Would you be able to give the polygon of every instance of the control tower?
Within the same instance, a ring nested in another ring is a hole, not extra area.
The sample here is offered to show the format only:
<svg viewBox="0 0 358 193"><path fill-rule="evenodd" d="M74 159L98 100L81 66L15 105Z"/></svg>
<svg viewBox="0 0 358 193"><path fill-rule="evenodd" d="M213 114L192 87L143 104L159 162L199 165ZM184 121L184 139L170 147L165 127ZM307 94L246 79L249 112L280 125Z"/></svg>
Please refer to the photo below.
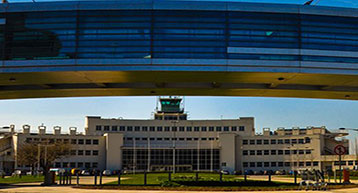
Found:
<svg viewBox="0 0 358 193"><path fill-rule="evenodd" d="M184 109L182 101L183 99L179 97L162 97L158 99L159 101L160 109L157 108L155 112L154 119L157 120L187 120L187 115L188 114L184 113Z"/></svg>

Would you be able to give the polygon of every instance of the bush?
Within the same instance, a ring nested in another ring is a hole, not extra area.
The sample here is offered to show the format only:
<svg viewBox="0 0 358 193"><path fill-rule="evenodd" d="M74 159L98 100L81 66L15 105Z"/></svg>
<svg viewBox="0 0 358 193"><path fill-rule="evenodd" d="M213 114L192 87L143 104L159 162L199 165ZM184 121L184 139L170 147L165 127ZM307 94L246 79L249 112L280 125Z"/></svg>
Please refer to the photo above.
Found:
<svg viewBox="0 0 358 193"><path fill-rule="evenodd" d="M159 185L162 187L178 187L181 185L175 182L171 181L166 180L168 181L164 181Z"/></svg>

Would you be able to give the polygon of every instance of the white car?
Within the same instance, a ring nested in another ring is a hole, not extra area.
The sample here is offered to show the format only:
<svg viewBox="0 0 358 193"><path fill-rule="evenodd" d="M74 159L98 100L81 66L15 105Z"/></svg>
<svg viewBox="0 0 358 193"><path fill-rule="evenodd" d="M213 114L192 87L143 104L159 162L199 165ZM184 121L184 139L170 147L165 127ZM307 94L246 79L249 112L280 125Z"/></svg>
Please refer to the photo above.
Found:
<svg viewBox="0 0 358 193"><path fill-rule="evenodd" d="M109 170L104 170L102 174L105 176L111 176L112 174L113 173Z"/></svg>
<svg viewBox="0 0 358 193"><path fill-rule="evenodd" d="M84 170L81 172L81 175L86 176L90 176L91 175L90 171Z"/></svg>

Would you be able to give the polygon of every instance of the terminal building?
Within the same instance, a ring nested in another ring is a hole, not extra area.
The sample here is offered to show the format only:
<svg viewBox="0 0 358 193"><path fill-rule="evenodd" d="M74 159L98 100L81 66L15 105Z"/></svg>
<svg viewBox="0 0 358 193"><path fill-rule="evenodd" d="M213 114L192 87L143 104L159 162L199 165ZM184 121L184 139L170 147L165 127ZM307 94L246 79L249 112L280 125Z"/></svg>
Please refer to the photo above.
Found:
<svg viewBox="0 0 358 193"><path fill-rule="evenodd" d="M15 132L13 126L9 132L3 132L0 141L0 152L1 168L7 172L11 172L15 169L29 169L29 166L18 165L16 161L16 155L21 153L16 150L24 143L57 142L70 143L72 149L69 156L58 160L54 163L53 167L64 167L108 170L143 171L210 171L227 170L231 172L279 170L283 171L314 169L325 170L338 168L338 157L334 152L334 148L339 144L349 149L348 140L343 138L347 133L330 131L324 127L291 128L293 129L279 128L272 132L269 128L264 128L261 134L255 133L254 117L241 117L237 119L197 120L190 120L184 109L181 98L175 97L158 98L159 104L152 119L138 119L106 118L87 116L85 122L85 133L78 133L76 128L70 128L69 134L61 134L61 127L54 127L53 133L48 133L45 126L40 126L37 133L30 132L30 126L25 125L22 132ZM356 156L351 154L347 151L342 157L342 166L352 168L357 165Z"/></svg>

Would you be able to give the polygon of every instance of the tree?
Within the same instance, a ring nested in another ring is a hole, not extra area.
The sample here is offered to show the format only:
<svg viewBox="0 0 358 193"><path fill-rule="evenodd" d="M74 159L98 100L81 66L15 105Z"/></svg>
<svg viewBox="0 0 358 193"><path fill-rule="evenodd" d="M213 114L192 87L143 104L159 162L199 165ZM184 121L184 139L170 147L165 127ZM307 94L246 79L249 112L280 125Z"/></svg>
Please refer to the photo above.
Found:
<svg viewBox="0 0 358 193"><path fill-rule="evenodd" d="M30 143L24 142L26 143L21 144L16 155L17 163L21 165L30 165L34 166L39 164L43 171L44 179L44 185L50 185L52 180L51 181L51 176L49 171L55 160L66 157L70 155L71 146L69 143L53 142L47 142L49 141L43 142L38 143Z"/></svg>

